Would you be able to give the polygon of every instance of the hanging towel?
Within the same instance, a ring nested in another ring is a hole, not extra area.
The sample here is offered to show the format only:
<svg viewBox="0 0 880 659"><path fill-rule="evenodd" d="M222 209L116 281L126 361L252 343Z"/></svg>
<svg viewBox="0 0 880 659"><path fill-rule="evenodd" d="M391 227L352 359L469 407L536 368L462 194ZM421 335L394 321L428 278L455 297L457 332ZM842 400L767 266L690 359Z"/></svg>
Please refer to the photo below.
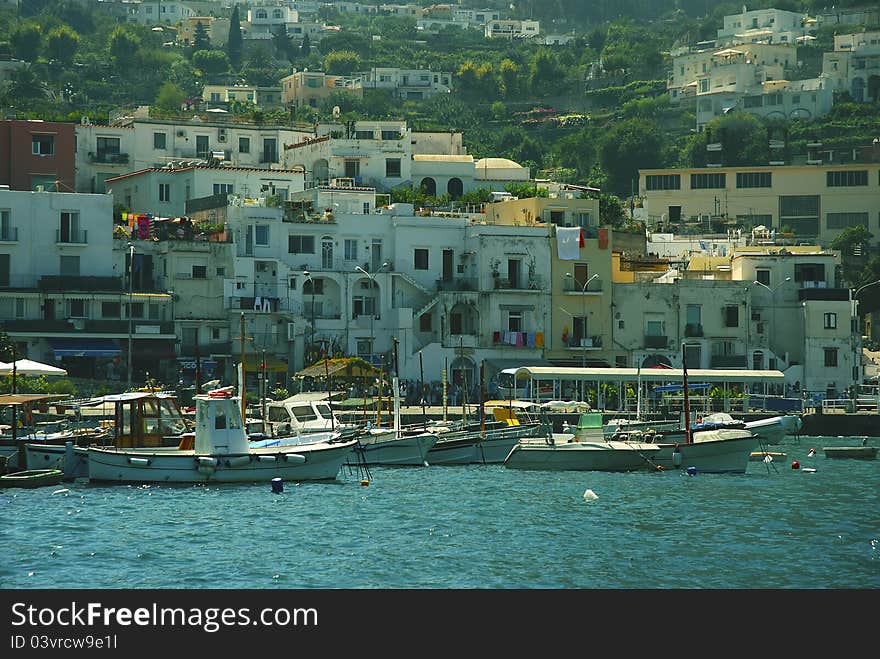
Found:
<svg viewBox="0 0 880 659"><path fill-rule="evenodd" d="M558 227L556 228L558 258L562 260L575 260L579 258L580 254L580 241L581 231L580 227Z"/></svg>
<svg viewBox="0 0 880 659"><path fill-rule="evenodd" d="M536 347L536 338L534 332L527 333L526 342L527 347L532 348Z"/></svg>
<svg viewBox="0 0 880 659"><path fill-rule="evenodd" d="M579 247L582 248L585 246L585 242L584 237L583 228L580 228L579 239Z"/></svg>
<svg viewBox="0 0 880 659"><path fill-rule="evenodd" d="M543 347L544 343L544 337L543 332L536 332L535 339L535 345L538 349L539 348Z"/></svg>
<svg viewBox="0 0 880 659"><path fill-rule="evenodd" d="M516 343L517 347L522 347L524 344L524 338L523 340L524 333L522 332L516 332Z"/></svg>
<svg viewBox="0 0 880 659"><path fill-rule="evenodd" d="M137 221L138 239L143 240L149 239L150 235L150 219L145 216L139 216Z"/></svg>
<svg viewBox="0 0 880 659"><path fill-rule="evenodd" d="M499 343L500 339L500 332L498 331L494 331L493 334L492 341L493 339L493 344L495 344Z"/></svg>

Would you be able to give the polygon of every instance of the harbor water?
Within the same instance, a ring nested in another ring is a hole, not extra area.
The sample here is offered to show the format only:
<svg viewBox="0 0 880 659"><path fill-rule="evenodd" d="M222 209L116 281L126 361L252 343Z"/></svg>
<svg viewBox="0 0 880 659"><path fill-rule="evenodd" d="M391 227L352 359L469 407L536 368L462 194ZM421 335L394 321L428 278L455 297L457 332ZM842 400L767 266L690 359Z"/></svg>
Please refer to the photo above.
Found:
<svg viewBox="0 0 880 659"><path fill-rule="evenodd" d="M0 533L0 587L7 589L148 589L401 589L860 589L880 587L880 460L834 459L824 457L822 446L858 445L863 438L801 437L767 449L787 454L770 462L752 462L744 475L515 471L496 465L372 468L368 487L359 473L344 471L336 483L167 486L95 485L83 481L33 490L0 490L3 527Z"/></svg>

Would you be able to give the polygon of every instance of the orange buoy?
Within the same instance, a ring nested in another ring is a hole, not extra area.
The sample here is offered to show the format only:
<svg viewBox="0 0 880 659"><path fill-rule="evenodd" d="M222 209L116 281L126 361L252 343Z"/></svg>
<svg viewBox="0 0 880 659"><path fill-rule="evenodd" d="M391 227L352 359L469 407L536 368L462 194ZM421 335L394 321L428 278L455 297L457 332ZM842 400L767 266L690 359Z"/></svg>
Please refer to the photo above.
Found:
<svg viewBox="0 0 880 659"><path fill-rule="evenodd" d="M800 466L798 461L796 460L794 460L791 465L791 467L794 471L795 470L799 469Z"/></svg>

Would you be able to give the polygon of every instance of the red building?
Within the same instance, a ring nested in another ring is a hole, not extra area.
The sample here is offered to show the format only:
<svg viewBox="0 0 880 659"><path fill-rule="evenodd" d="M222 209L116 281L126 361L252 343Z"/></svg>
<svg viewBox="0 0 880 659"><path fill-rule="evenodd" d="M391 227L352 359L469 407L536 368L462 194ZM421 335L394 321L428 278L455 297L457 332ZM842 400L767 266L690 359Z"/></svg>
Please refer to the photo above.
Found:
<svg viewBox="0 0 880 659"><path fill-rule="evenodd" d="M39 120L0 120L0 185L7 185L12 190L37 190L40 186L47 191L73 192L75 182L75 125L71 123L47 122Z"/></svg>

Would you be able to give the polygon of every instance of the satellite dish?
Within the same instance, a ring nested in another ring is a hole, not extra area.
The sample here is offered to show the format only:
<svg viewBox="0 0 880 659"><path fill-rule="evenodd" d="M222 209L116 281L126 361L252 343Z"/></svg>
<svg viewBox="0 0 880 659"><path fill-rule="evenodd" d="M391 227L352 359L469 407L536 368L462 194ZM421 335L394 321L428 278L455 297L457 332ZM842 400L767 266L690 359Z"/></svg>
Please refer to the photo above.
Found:
<svg viewBox="0 0 880 659"><path fill-rule="evenodd" d="M341 111L339 106L334 106L332 110L332 115L334 119L338 119L340 115Z"/></svg>

